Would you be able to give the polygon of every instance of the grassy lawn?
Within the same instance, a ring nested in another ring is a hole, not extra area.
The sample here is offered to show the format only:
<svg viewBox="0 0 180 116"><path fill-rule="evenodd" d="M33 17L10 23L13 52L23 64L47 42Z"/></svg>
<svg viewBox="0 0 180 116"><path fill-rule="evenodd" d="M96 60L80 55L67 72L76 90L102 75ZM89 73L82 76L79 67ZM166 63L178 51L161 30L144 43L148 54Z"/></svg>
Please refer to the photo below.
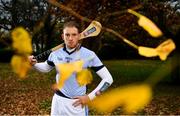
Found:
<svg viewBox="0 0 180 116"><path fill-rule="evenodd" d="M55 74L55 70L49 73L43 74L45 73L40 73L32 69L28 74L26 79L23 80L18 78L12 71L10 66L6 63L0 63L0 87L1 85L0 92L0 115L7 114L14 114L20 115L26 114L30 115L35 114L35 115L40 114L40 115L45 114L49 114L50 112L51 99L53 95L53 91L51 89L52 84L56 81L54 79ZM164 62L157 60L118 60L116 61L104 61L104 63L110 71L114 79L114 82L111 89L125 85L133 83L141 83L152 76L153 73L157 71ZM141 111L136 114L145 114L149 115L162 114L180 114L180 86L172 83L171 78L171 73L165 76L153 89L153 98L152 102L148 105ZM94 79L92 84L88 85L88 91L90 91L97 86L100 80L98 76L94 74ZM123 115L121 108L117 108L112 114L117 115ZM96 111L91 108L89 114L93 115L97 115ZM171 70L171 66L168 64L168 70Z"/></svg>

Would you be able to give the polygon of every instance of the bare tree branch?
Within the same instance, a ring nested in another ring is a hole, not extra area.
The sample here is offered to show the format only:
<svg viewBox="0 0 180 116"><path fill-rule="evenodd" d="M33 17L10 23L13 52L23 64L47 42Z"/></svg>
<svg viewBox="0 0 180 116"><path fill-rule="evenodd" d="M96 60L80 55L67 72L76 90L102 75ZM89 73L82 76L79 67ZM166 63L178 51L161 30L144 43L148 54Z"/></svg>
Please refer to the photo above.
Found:
<svg viewBox="0 0 180 116"><path fill-rule="evenodd" d="M82 16L79 14L75 12L71 9L70 8L63 5L57 2L55 1L57 0L49 0L48 2L62 9L63 10L67 11L68 12L74 16L82 20L87 22L91 22L92 20ZM112 29L104 27L102 27L102 29L115 35L125 42L126 43L131 46L135 48L136 49L138 49L138 46L133 43L132 42L128 40L120 34Z"/></svg>

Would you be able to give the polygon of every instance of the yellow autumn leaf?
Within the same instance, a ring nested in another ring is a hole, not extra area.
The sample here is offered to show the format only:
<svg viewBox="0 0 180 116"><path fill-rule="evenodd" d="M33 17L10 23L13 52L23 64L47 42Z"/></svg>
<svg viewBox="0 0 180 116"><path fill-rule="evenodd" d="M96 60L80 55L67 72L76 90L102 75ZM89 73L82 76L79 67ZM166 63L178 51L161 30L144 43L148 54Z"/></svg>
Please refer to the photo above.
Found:
<svg viewBox="0 0 180 116"><path fill-rule="evenodd" d="M77 61L72 63L72 66L76 72L80 72L82 69L84 62L83 60L79 60Z"/></svg>
<svg viewBox="0 0 180 116"><path fill-rule="evenodd" d="M21 27L18 27L14 29L11 34L12 34L12 38L13 42L12 45L14 49L15 49L17 53L22 54L31 54L32 52L31 38L29 34L25 29Z"/></svg>
<svg viewBox="0 0 180 116"><path fill-rule="evenodd" d="M143 109L151 100L152 98L152 91L150 86L145 84L141 84L143 85L130 85L122 87L117 88L107 92L97 97L88 104L90 107L95 109L100 112L111 112L117 108L118 107L122 107L125 113L131 114L138 111L139 110Z"/></svg>
<svg viewBox="0 0 180 116"><path fill-rule="evenodd" d="M60 77L58 83L58 87L59 89L63 87L64 83L72 74L72 73L76 72L80 72L82 70L83 64L84 62L81 60L78 61L70 63L57 64L57 67L59 71L60 75Z"/></svg>
<svg viewBox="0 0 180 116"><path fill-rule="evenodd" d="M154 48L147 47L139 46L138 49L139 54L146 57L153 57L158 56L157 50Z"/></svg>
<svg viewBox="0 0 180 116"><path fill-rule="evenodd" d="M166 60L168 55L176 48L175 44L172 39L169 39L165 41L159 45L156 49L157 53L158 53L161 60Z"/></svg>
<svg viewBox="0 0 180 116"><path fill-rule="evenodd" d="M157 37L162 36L163 33L162 32L151 20L144 16L130 9L128 9L128 12L138 17L139 18L138 22L139 26L143 27L152 37Z"/></svg>
<svg viewBox="0 0 180 116"><path fill-rule="evenodd" d="M162 36L162 32L161 31L151 20L144 16L141 16L138 21L139 26L143 27L152 37L157 37Z"/></svg>
<svg viewBox="0 0 180 116"><path fill-rule="evenodd" d="M14 72L19 75L20 78L24 78L26 75L28 71L31 67L30 63L27 56L24 56L14 55L11 60L11 65L12 67Z"/></svg>
<svg viewBox="0 0 180 116"><path fill-rule="evenodd" d="M63 87L65 81L71 76L74 71L74 67L73 69L72 64L65 63L63 64L58 64L57 66L60 73L60 77L58 83L58 87L59 89Z"/></svg>
<svg viewBox="0 0 180 116"><path fill-rule="evenodd" d="M77 80L80 86L84 86L91 83L91 82L93 78L92 74L91 74L90 70L86 69L83 69L83 70L77 73Z"/></svg>
<svg viewBox="0 0 180 116"><path fill-rule="evenodd" d="M175 44L172 39L169 39L165 41L158 46L159 47L154 48L139 46L138 49L139 54L146 57L152 57L159 56L161 60L166 60L168 55L176 48Z"/></svg>

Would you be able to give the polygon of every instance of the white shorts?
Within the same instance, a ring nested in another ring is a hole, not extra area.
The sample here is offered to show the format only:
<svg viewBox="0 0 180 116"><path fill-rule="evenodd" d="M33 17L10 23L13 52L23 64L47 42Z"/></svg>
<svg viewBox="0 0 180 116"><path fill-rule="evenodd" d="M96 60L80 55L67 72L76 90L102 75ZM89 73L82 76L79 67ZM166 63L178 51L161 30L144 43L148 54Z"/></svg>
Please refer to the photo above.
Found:
<svg viewBox="0 0 180 116"><path fill-rule="evenodd" d="M59 96L60 95L54 94L52 101L51 108L51 116L88 116L88 110L87 106L82 108L81 106L74 107L72 104L77 100L75 99L71 99Z"/></svg>

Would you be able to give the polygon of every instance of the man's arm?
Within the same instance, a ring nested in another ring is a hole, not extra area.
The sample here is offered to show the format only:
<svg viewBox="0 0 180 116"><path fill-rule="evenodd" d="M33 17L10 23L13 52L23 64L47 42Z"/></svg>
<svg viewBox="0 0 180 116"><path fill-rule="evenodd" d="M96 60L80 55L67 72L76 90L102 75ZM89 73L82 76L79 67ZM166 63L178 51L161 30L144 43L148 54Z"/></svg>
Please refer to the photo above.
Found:
<svg viewBox="0 0 180 116"><path fill-rule="evenodd" d="M101 81L97 87L90 93L89 92L88 96L90 99L90 100L94 99L97 95L103 92L113 83L113 79L107 68L105 66L103 67L96 72L97 73L99 77L101 77L102 80Z"/></svg>
<svg viewBox="0 0 180 116"><path fill-rule="evenodd" d="M48 72L52 70L53 68L53 66L50 66L47 62L46 60L45 62L37 63L33 66L34 68L41 72Z"/></svg>
<svg viewBox="0 0 180 116"><path fill-rule="evenodd" d="M32 66L39 71L44 72L48 72L52 70L54 66L54 63L49 61L41 62L42 63L37 63L37 60L33 58L35 57L33 56L29 56L29 60Z"/></svg>

